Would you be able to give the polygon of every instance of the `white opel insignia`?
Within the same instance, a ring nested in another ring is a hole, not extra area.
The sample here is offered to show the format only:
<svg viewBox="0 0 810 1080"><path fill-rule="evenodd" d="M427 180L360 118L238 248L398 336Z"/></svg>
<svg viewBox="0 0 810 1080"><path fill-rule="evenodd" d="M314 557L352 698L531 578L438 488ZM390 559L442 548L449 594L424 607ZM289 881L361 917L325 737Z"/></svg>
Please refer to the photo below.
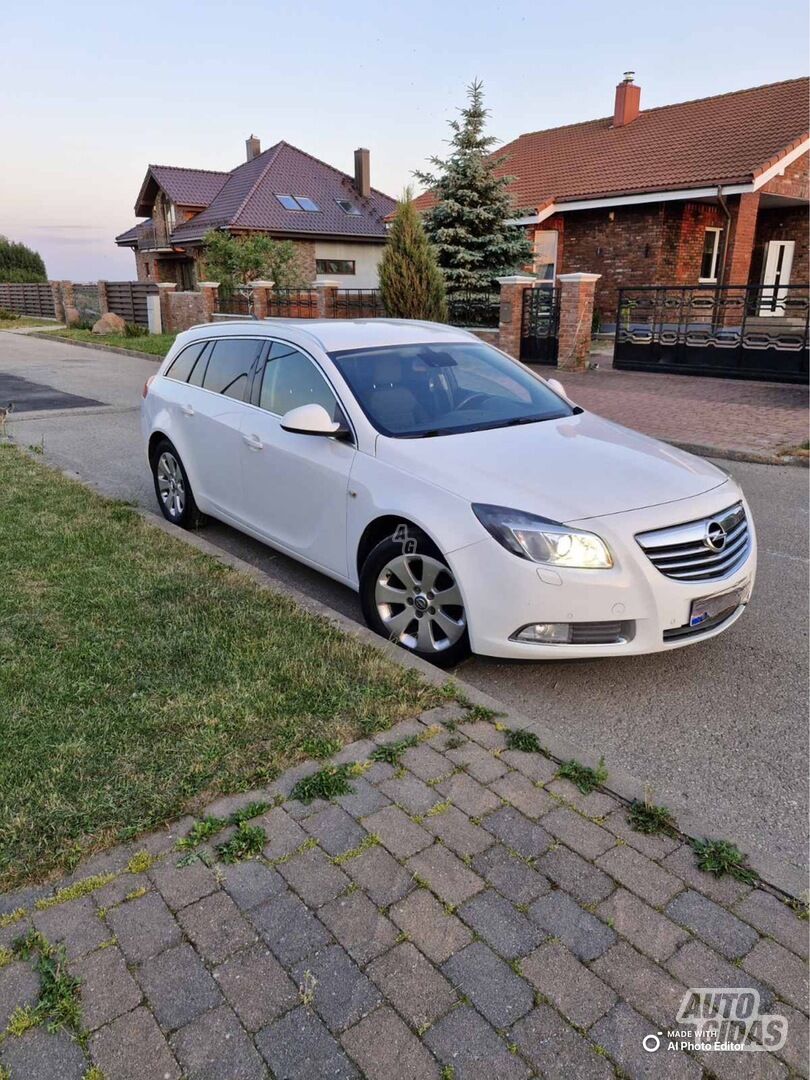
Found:
<svg viewBox="0 0 810 1080"><path fill-rule="evenodd" d="M468 332L438 324L379 319L364 321L269 320L207 324L182 333L144 392L142 425L158 501L167 520L193 528L209 514L359 591L364 616L373 630L422 657L449 667L471 652L522 659L622 656L672 649L717 635L734 623L750 599L756 567L756 541L749 509L737 482L709 462L590 414L567 399L559 382L549 382Z"/></svg>

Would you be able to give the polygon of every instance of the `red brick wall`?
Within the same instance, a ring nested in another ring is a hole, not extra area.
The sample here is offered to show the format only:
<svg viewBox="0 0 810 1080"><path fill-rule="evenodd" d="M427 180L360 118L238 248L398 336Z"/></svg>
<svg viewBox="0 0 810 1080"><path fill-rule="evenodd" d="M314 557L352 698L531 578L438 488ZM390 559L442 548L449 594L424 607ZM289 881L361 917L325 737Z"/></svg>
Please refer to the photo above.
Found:
<svg viewBox="0 0 810 1080"><path fill-rule="evenodd" d="M684 203L675 201L577 212L554 216L538 227L548 229L563 224L558 251L557 273L592 272L602 275L597 285L595 303L603 323L613 323L615 314L619 288L658 284L698 284L706 227L725 227L725 218L720 208L712 204Z"/></svg>
<svg viewBox="0 0 810 1080"><path fill-rule="evenodd" d="M806 153L785 168L783 176L776 176L763 187L763 193L772 193L785 195L806 200L810 199L810 154Z"/></svg>

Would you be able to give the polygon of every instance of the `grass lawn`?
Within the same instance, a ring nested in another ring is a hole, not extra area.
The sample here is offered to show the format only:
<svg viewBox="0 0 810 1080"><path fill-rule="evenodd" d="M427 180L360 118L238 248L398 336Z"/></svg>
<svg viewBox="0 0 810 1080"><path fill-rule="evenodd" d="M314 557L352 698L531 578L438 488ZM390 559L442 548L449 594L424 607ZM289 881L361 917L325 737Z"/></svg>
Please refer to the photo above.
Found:
<svg viewBox="0 0 810 1080"><path fill-rule="evenodd" d="M50 320L24 316L20 316L14 319L5 319L0 316L0 330L12 330L25 327L42 326L53 326L58 325L55 320Z"/></svg>
<svg viewBox="0 0 810 1080"><path fill-rule="evenodd" d="M340 743L383 728L437 703L448 695L296 606L147 524L127 505L106 500L6 444L0 454L0 890L72 868L83 855L153 827L214 794L265 784L298 759L332 753Z"/></svg>
<svg viewBox="0 0 810 1080"><path fill-rule="evenodd" d="M164 357L175 340L176 334L144 335L135 337L118 334L99 335L85 329L65 329L58 332L58 337L81 342L91 342L96 345L127 349L148 353L160 357Z"/></svg>

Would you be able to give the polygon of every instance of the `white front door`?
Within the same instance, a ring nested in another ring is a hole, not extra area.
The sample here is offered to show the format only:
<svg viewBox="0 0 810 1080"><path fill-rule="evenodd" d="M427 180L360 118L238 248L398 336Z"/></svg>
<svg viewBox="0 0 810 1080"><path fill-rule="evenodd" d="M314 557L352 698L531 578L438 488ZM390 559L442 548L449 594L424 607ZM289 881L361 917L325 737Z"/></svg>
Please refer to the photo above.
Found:
<svg viewBox="0 0 810 1080"><path fill-rule="evenodd" d="M316 364L298 348L282 342L274 342L254 385L253 405L246 407L241 429L242 441L243 519L256 531L283 549L346 579L348 572L346 524L349 476L356 452L353 444L327 437L290 433L281 428L281 417L289 410L305 404L322 404L333 418L346 422L334 393Z"/></svg>
<svg viewBox="0 0 810 1080"><path fill-rule="evenodd" d="M785 311L784 303L787 295L786 287L789 283L795 246L795 240L767 242L762 283L763 287L759 315L764 316L783 316Z"/></svg>

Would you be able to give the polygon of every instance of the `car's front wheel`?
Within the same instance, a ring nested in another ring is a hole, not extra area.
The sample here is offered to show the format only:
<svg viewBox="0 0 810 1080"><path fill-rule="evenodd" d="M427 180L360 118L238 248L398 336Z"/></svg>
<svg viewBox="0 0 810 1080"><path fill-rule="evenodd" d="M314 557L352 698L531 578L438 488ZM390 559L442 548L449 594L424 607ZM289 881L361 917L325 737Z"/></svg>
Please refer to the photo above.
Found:
<svg viewBox="0 0 810 1080"><path fill-rule="evenodd" d="M164 517L173 524L189 529L196 528L202 523L203 517L197 507L184 465L172 443L167 439L163 439L155 447L151 455L153 476L157 499Z"/></svg>
<svg viewBox="0 0 810 1080"><path fill-rule="evenodd" d="M360 587L361 604L367 624L377 633L413 653L441 667L452 667L471 654L464 602L457 582L443 555L421 530L403 526L393 535L385 538L371 550L361 570Z"/></svg>

